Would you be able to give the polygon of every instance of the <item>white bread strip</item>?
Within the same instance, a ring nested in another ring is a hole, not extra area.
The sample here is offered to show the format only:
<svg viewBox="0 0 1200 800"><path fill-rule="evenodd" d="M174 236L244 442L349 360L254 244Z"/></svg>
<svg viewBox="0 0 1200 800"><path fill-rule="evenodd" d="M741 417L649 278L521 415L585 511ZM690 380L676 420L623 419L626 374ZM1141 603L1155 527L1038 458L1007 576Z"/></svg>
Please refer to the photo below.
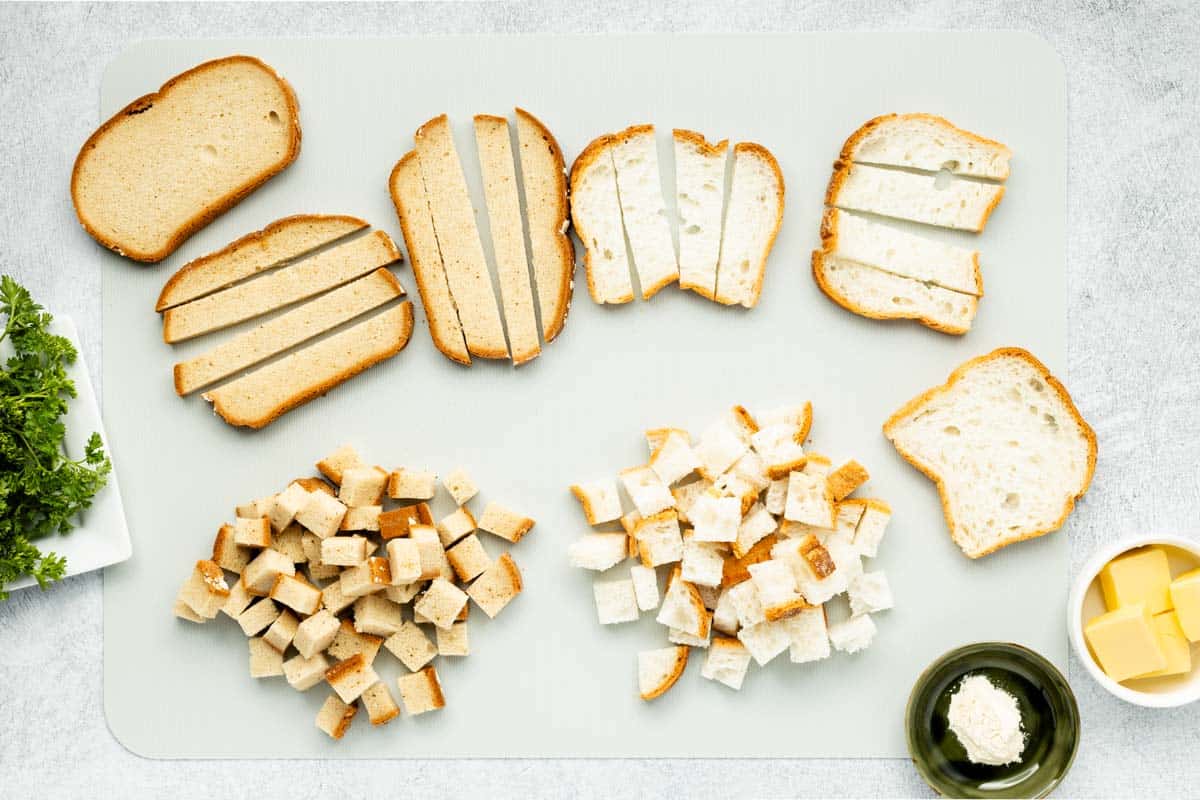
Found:
<svg viewBox="0 0 1200 800"><path fill-rule="evenodd" d="M944 333L960 335L968 331L978 308L978 298L894 275L871 267L814 250L812 258L812 271L817 284L830 299L854 313L874 319L914 319L931 328Z"/></svg>
<svg viewBox="0 0 1200 800"><path fill-rule="evenodd" d="M413 322L411 302L406 301L331 337L323 340L202 395L204 399L212 403L215 412L231 425L261 429L283 414L325 393L361 372L401 351L410 339Z"/></svg>
<svg viewBox="0 0 1200 800"><path fill-rule="evenodd" d="M679 218L679 284L681 289L691 290L711 300L715 297L725 199L725 177L728 148L727 139L711 145L700 133L676 128L673 132L675 163L676 201Z"/></svg>
<svg viewBox="0 0 1200 800"><path fill-rule="evenodd" d="M448 118L444 114L427 121L415 133L416 149L450 290L458 310L468 350L474 356L491 359L501 359L509 356L499 309L461 163L454 142Z"/></svg>
<svg viewBox="0 0 1200 800"><path fill-rule="evenodd" d="M390 191L399 219L403 236L433 340L438 349L451 360L468 366L471 362L464 339L458 312L451 295L426 193L417 152L411 151L401 158L392 171L389 182Z"/></svg>
<svg viewBox="0 0 1200 800"><path fill-rule="evenodd" d="M777 162L768 149L753 143L735 144L732 186L725 213L715 299L724 305L740 304L748 308L755 307L760 296L766 263L782 220L784 205L784 180Z"/></svg>
<svg viewBox="0 0 1200 800"><path fill-rule="evenodd" d="M617 143L611 152L615 167L622 218L640 284L642 299L649 299L663 288L678 279L679 270L662 192L654 130L652 124L629 127L615 136Z"/></svg>
<svg viewBox="0 0 1200 800"><path fill-rule="evenodd" d="M596 303L622 304L633 300L633 291L617 186L616 171L612 158L612 150L616 143L615 136L605 135L594 140L583 150L573 163L570 176L570 205L573 225L585 249L585 264L589 293Z"/></svg>
<svg viewBox="0 0 1200 800"><path fill-rule="evenodd" d="M264 228L243 236L220 250L200 257L184 265L165 283L154 310L161 311L230 286L244 279L302 257L315 250L368 227L365 221L351 216L331 215L296 215L277 220Z"/></svg>
<svg viewBox="0 0 1200 800"><path fill-rule="evenodd" d="M504 117L477 115L474 119L475 136L483 180L485 199L506 327L512 359L515 364L526 363L540 354L540 344L527 258L521 209L508 123Z"/></svg>
<svg viewBox="0 0 1200 800"><path fill-rule="evenodd" d="M564 326L572 294L575 259L574 247L567 234L568 216L567 184L564 159L557 141L541 121L518 106L515 110L527 226L544 340L548 343L560 333Z"/></svg>
<svg viewBox="0 0 1200 800"><path fill-rule="evenodd" d="M958 247L911 234L894 227L832 208L826 210L821 227L822 251L845 260L854 261L898 276L930 283L945 289L981 297L983 293L978 251Z"/></svg>
<svg viewBox="0 0 1200 800"><path fill-rule="evenodd" d="M387 233L377 230L368 235L351 241L289 266L165 311L163 315L163 338L166 343L178 342L227 327L311 297L360 277L400 259L400 255Z"/></svg>
<svg viewBox="0 0 1200 800"><path fill-rule="evenodd" d="M956 127L944 118L930 114L917 113L901 115L893 114L881 116L868 121L846 140L839 160L895 166L934 172L945 169L954 174L1003 181L1009 176L1011 151L1007 146Z"/></svg>
<svg viewBox="0 0 1200 800"><path fill-rule="evenodd" d="M388 269L380 268L373 273L343 286L304 304L249 331L240 334L197 357L174 365L174 380L177 393L183 396L317 336L404 294L404 289Z"/></svg>
<svg viewBox="0 0 1200 800"><path fill-rule="evenodd" d="M944 188L938 188L939 177L840 161L835 163L825 201L830 206L912 221L930 225L975 232L982 232L990 215L1003 197L1004 186L952 178Z"/></svg>

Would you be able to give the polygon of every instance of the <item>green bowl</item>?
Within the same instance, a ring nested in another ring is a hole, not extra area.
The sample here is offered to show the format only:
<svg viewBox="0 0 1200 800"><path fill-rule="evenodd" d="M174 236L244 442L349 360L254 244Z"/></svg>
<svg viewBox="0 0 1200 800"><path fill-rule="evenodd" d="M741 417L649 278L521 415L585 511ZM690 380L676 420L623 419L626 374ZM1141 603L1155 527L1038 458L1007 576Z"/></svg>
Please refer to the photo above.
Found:
<svg viewBox="0 0 1200 800"><path fill-rule="evenodd" d="M922 673L911 692L906 713L907 742L912 760L924 780L942 796L969 798L1006 798L1045 797L1060 783L1074 761L1081 728L1076 700L1065 678L1053 664L1029 649L1012 643L984 642L957 648L940 657ZM950 693L966 674L984 674L993 683L1013 695L1018 701L1027 741L1019 762L997 767L970 763L958 738L950 731L947 717Z"/></svg>

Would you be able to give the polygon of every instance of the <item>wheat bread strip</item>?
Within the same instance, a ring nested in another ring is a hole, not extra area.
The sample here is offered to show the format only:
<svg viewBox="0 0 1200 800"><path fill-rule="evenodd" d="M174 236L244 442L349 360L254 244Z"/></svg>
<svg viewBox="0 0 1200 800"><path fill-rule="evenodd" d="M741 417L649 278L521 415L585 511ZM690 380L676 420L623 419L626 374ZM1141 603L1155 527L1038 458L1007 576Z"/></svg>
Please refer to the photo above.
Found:
<svg viewBox="0 0 1200 800"><path fill-rule="evenodd" d="M231 425L258 429L266 426L283 414L320 396L372 366L399 353L410 340L413 324L412 307L410 301L405 301L354 326L203 394L204 399L212 403L214 412Z"/></svg>
<svg viewBox="0 0 1200 800"><path fill-rule="evenodd" d="M364 220L344 215L296 215L283 218L238 239L220 250L200 257L184 265L164 285L155 307L155 311L162 311L235 284L239 281L305 256L311 252L370 226Z"/></svg>
<svg viewBox="0 0 1200 800"><path fill-rule="evenodd" d="M528 237L544 341L548 343L554 340L564 327L573 291L573 276L575 264L575 250L568 235L569 217L566 175L564 157L556 139L538 118L518 106L515 111Z"/></svg>
<svg viewBox="0 0 1200 800"><path fill-rule="evenodd" d="M944 188L938 188L938 175L920 174L848 162L837 161L826 194L825 203L830 206L912 221L929 225L981 233L991 214L1002 199L1005 189L1000 185L952 178Z"/></svg>
<svg viewBox="0 0 1200 800"><path fill-rule="evenodd" d="M318 297L253 329L240 334L199 356L174 366L175 391L182 396L222 379L315 337L406 293L400 283L387 268L381 268L372 273Z"/></svg>
<svg viewBox="0 0 1200 800"><path fill-rule="evenodd" d="M477 114L474 118L475 136L483 180L485 200L506 328L512 360L517 365L530 361L540 353L540 343L528 262L518 188L508 123L504 117Z"/></svg>
<svg viewBox="0 0 1200 800"><path fill-rule="evenodd" d="M612 153L617 141L612 135L604 135L590 142L573 163L569 180L570 189L569 196L572 222L585 250L585 269L589 292L594 302L618 304L631 302L634 298Z"/></svg>
<svg viewBox="0 0 1200 800"><path fill-rule="evenodd" d="M957 127L942 117L925 113L883 115L869 120L847 139L839 156L840 160L893 166L935 172L944 169L956 175L1004 181L1009 175L1012 152L1007 146Z"/></svg>
<svg viewBox="0 0 1200 800"><path fill-rule="evenodd" d="M735 145L732 184L728 199L722 236L715 297L716 301L726 305L739 304L750 309L756 305L760 296L768 258L782 222L785 190L783 175L772 153L760 144L743 142Z"/></svg>
<svg viewBox="0 0 1200 800"><path fill-rule="evenodd" d="M725 178L728 149L727 139L711 145L702 134L677 128L673 133L675 164L677 209L679 218L679 284L681 289L693 291L710 300L715 298L725 202Z"/></svg>
<svg viewBox="0 0 1200 800"><path fill-rule="evenodd" d="M388 235L376 229L372 233L278 270L165 311L163 315L163 339L168 343L183 341L203 334L222 329L316 295L399 260L400 254Z"/></svg>
<svg viewBox="0 0 1200 800"><path fill-rule="evenodd" d="M468 350L474 356L491 359L506 359L509 355L499 309L462 167L447 116L443 114L426 122L415 133L416 150L449 287L459 313Z"/></svg>
<svg viewBox="0 0 1200 800"><path fill-rule="evenodd" d="M389 188L397 213L419 293L435 346L451 360L466 365L471 363L457 309L449 289L445 270L434 229L417 153L411 150L396 163L389 180Z"/></svg>
<svg viewBox="0 0 1200 800"><path fill-rule="evenodd" d="M193 234L295 160L301 144L298 103L290 85L269 66L254 57L237 55L203 63L169 80L155 92L136 99L109 119L87 139L74 162L70 192L77 216L84 229L102 245L134 261L160 262Z"/></svg>
<svg viewBox="0 0 1200 800"><path fill-rule="evenodd" d="M653 125L636 125L615 134L616 143L612 150L612 157L615 168L622 221L639 281L642 299L647 300L663 288L679 279L679 267L663 197Z"/></svg>

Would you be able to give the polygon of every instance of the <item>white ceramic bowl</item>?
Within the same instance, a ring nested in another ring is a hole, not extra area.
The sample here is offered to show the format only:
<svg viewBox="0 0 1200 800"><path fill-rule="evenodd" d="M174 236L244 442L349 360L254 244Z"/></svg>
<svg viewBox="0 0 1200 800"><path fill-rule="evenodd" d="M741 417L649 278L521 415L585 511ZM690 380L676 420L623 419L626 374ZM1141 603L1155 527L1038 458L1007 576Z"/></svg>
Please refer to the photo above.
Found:
<svg viewBox="0 0 1200 800"><path fill-rule="evenodd" d="M1076 576L1069 602L1068 615L1069 636L1073 646L1091 677L1112 694L1128 702L1143 706L1161 708L1182 706L1200 699L1200 645L1193 643L1193 670L1188 674L1158 678L1138 680L1125 684L1114 681L1102 671L1089 650L1083 631L1085 623L1106 611L1098 576L1103 567L1114 558L1127 551L1151 545L1160 545L1166 550L1173 576L1200 567L1200 542L1174 536L1150 535L1129 538L1100 549Z"/></svg>

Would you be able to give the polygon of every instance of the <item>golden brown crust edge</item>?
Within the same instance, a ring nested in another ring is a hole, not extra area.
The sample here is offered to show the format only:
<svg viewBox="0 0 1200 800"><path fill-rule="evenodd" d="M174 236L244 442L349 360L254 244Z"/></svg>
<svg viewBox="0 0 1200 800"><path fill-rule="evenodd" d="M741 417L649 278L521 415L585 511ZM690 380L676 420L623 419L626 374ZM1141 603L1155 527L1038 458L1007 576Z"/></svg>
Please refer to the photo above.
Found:
<svg viewBox="0 0 1200 800"><path fill-rule="evenodd" d="M688 143L693 146L703 155L712 156L725 154L728 149L728 140L724 139L715 143L709 143L703 135L694 130L673 128L672 134L675 141Z"/></svg>
<svg viewBox="0 0 1200 800"><path fill-rule="evenodd" d="M938 115L922 112L901 114L891 113L878 116L869 120L847 138L839 154L839 160L852 161L855 153L862 141L874 130L888 123L914 119L921 119L942 127L982 145L1004 151L1009 159L1012 155L1011 148L997 141L989 139L957 126L945 118ZM996 180L1006 180L1010 174L1010 168L1006 163L1006 170L1003 176L999 176Z"/></svg>
<svg viewBox="0 0 1200 800"><path fill-rule="evenodd" d="M1095 432L1079 412L1065 386L1031 353L1021 348L1006 347L972 358L957 367L943 384L931 388L910 400L886 420L882 427L883 434L893 445L902 457L934 483L938 491L949 532L954 539L955 524L949 501L949 495L940 476L920 463L912 453L907 451L893 438L892 433L896 426L927 402L951 389L972 367L989 360L1007 357L1017 358L1028 362L1055 392L1075 420L1088 443L1088 463L1086 475L1077 494L1067 499L1061 516L1047 528L1027 532L1001 541L988 549L975 553L963 553L973 559L988 555L1008 545L1045 535L1061 528L1074 508L1075 502L1086 494L1094 474L1098 447Z"/></svg>
<svg viewBox="0 0 1200 800"><path fill-rule="evenodd" d="M239 202L272 177L293 163L300 151L302 135L300 126L298 101L291 85L271 67L259 59L246 55L234 55L205 62L173 77L160 87L158 91L145 95L131 102L102 124L85 142L78 153L72 169L71 190L72 203L79 221L87 233L104 247L132 260L150 263L159 262L171 254L192 235ZM245 185L214 201L200 211L172 236L170 240L159 251L145 252L124 249L121 244L106 237L90 225L79 205L77 183L81 163L97 142L132 112L139 113L172 90L176 84L199 73L233 62L251 63L269 73L278 83L284 95L291 120L292 135L288 151L278 163L266 169Z"/></svg>
<svg viewBox="0 0 1200 800"><path fill-rule="evenodd" d="M569 180L569 198L571 206L571 218L577 234L584 247L585 271L589 294L596 304L605 304L605 300L599 296L594 280L592 267L593 253L588 244L587 230L575 212L574 204L577 193L577 182L581 174L598 158L607 153L608 149L619 143L617 137L611 134L604 134L591 141L576 158L572 165ZM633 298L632 291L628 296L607 301L613 304L631 302Z"/></svg>
<svg viewBox="0 0 1200 800"><path fill-rule="evenodd" d="M767 163L774 174L777 182L776 192L778 203L778 207L774 225L765 247L762 261L752 293L751 300L746 306L752 308L757 305L760 297L767 264L780 228L782 223L785 205L785 183L783 174L777 161L772 152L762 145L751 142L739 142L734 147L734 159L740 153L750 153ZM718 274L718 287L720 278Z"/></svg>
<svg viewBox="0 0 1200 800"><path fill-rule="evenodd" d="M689 657L690 647L683 645L679 645L675 647L676 660L672 670L661 683L648 692L640 694L641 700L650 701L661 696L674 686L685 670Z"/></svg>

